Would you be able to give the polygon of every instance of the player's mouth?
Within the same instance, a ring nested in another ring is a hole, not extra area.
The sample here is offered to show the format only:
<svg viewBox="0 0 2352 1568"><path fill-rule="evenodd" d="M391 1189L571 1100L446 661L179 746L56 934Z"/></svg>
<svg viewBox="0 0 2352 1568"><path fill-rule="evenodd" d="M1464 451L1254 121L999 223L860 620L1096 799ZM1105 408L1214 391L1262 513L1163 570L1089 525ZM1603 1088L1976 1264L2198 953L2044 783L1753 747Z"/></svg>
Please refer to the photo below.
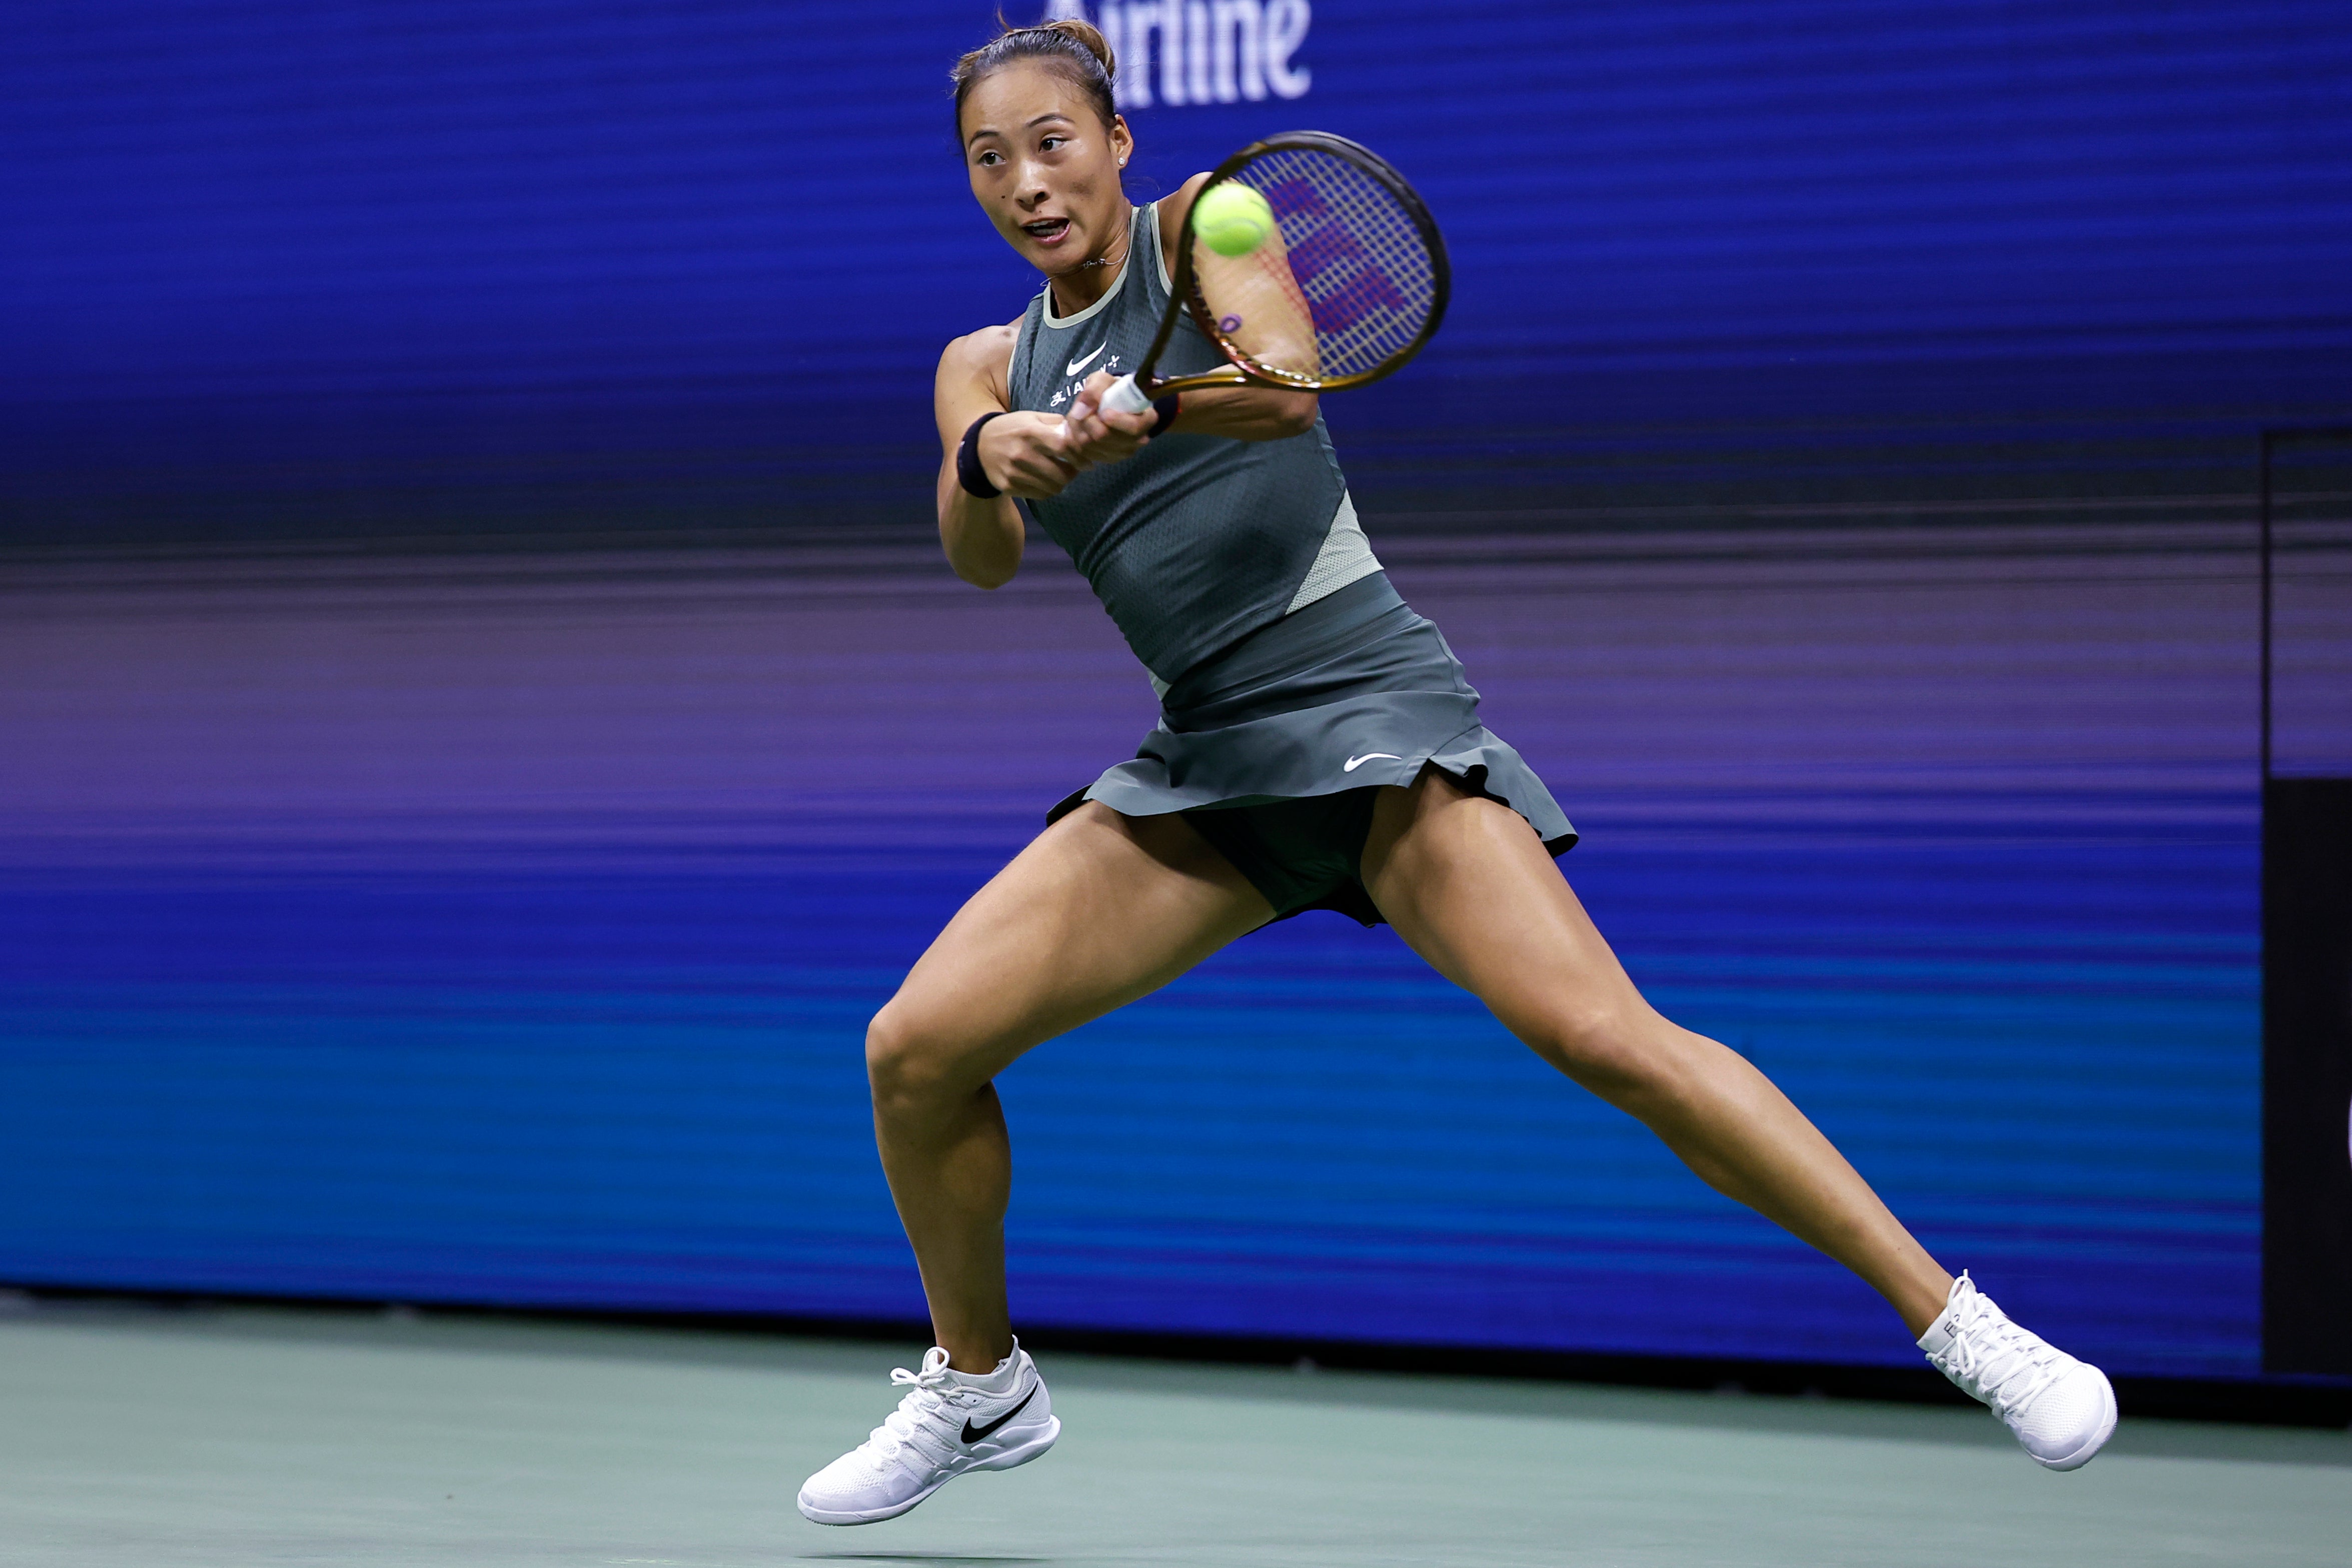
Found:
<svg viewBox="0 0 2352 1568"><path fill-rule="evenodd" d="M1031 221L1019 226L1039 245L1051 248L1065 241L1070 231L1070 221L1066 217L1048 217Z"/></svg>

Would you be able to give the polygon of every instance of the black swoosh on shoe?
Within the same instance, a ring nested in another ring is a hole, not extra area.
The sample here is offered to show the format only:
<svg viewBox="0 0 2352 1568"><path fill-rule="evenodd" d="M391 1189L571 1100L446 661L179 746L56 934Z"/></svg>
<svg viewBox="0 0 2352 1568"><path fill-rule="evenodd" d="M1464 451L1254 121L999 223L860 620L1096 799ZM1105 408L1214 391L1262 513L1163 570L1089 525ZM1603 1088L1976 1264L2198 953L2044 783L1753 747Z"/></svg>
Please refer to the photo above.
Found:
<svg viewBox="0 0 2352 1568"><path fill-rule="evenodd" d="M968 1417L963 1425L961 1434L961 1442L968 1447L984 1439L1004 1426L1034 1399L1040 1385L1033 1385L1029 1394L1010 1410L984 1427L975 1427Z"/></svg>

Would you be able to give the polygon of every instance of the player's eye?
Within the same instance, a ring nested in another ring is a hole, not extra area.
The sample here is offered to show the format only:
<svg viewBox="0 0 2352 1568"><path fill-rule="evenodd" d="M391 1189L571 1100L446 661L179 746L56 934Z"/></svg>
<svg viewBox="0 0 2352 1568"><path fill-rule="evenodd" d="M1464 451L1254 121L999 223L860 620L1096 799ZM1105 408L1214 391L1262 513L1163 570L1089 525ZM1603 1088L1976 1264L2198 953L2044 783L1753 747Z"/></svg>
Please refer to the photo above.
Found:
<svg viewBox="0 0 2352 1568"><path fill-rule="evenodd" d="M1040 146L1041 151L1050 151L1059 146L1068 139L1058 136L1050 136L1041 139Z"/></svg>
<svg viewBox="0 0 2352 1568"><path fill-rule="evenodd" d="M982 167L993 167L997 163L1003 162L1002 154L992 150L982 152L977 160Z"/></svg>

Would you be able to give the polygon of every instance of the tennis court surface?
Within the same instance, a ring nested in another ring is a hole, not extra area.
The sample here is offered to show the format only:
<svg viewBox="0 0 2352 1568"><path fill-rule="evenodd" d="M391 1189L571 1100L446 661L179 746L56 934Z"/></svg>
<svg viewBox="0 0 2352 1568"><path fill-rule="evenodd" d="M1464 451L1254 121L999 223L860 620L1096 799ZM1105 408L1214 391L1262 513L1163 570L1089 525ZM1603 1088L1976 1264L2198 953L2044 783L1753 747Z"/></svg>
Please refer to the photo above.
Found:
<svg viewBox="0 0 2352 1568"><path fill-rule="evenodd" d="M1020 1471L960 1479L905 1520L850 1531L814 1526L793 1510L798 1481L875 1426L893 1403L887 1374L922 1348L456 1316L387 1317L332 1311L58 1306L0 1316L0 1563L98 1568L279 1564L651 1565L716 1568L799 1563L1322 1568L1340 1564L1837 1564L2084 1568L2094 1564L2342 1564L2352 1535L2352 1433L2131 1420L2095 1464L2071 1477L2036 1470L1985 1413L1969 1410L1380 1375L1170 1364L1056 1354L1040 1357L1066 1429L1055 1452Z"/></svg>

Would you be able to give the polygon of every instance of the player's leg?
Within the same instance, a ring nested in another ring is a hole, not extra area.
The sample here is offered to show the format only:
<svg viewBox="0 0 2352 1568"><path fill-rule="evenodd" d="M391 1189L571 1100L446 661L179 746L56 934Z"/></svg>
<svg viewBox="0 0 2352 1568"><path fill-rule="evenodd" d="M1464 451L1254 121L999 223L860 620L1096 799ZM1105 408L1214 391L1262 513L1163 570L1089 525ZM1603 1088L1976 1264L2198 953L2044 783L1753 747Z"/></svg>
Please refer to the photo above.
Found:
<svg viewBox="0 0 2352 1568"><path fill-rule="evenodd" d="M1180 816L1128 819L1090 801L1050 827L964 905L915 966L868 1030L866 1052L878 1144L897 1207L917 1255L938 1341L959 1371L986 1373L1006 1354L1010 1344L1001 1228L1010 1185L1009 1139L992 1079L1029 1048L1158 988L1273 915L1264 898Z"/></svg>
<svg viewBox="0 0 2352 1568"><path fill-rule="evenodd" d="M1479 997L1506 1026L1568 1076L1643 1122L1703 1178L1847 1266L1884 1295L1941 1368L2003 1415L2038 1460L2061 1469L2084 1462L2113 1428L2113 1398L2103 1376L2017 1329L1965 1282L1956 1285L1833 1146L1759 1071L1727 1047L1671 1023L1642 998L1534 835L1516 814L1431 771L1412 789L1384 792L1362 858L1363 883L1403 939L1442 973Z"/></svg>
<svg viewBox="0 0 2352 1568"><path fill-rule="evenodd" d="M919 1370L892 1373L905 1396L869 1438L810 1478L797 1500L804 1516L830 1525L871 1522L906 1513L958 1474L1025 1464L1053 1446L1061 1427L1036 1367L1012 1338L1006 1305L1002 1228L1010 1186L1011 1146L992 1078L1030 1047L1156 988L1273 914L1264 898L1180 817L1126 819L1091 802L1053 825L963 906L868 1028L867 1058L878 1145L897 1207L917 1257L938 1340Z"/></svg>
<svg viewBox="0 0 2352 1568"><path fill-rule="evenodd" d="M1414 789L1391 791L1381 800L1363 857L1365 886L1402 938L1438 970L1484 1000L1504 1024L1560 1071L1649 1126L1705 1180L1853 1270L1890 1301L1916 1336L1940 1312L1952 1281L1827 1140L1759 1070L1725 1046L1674 1024L1646 1003L1522 818L1432 771Z"/></svg>

